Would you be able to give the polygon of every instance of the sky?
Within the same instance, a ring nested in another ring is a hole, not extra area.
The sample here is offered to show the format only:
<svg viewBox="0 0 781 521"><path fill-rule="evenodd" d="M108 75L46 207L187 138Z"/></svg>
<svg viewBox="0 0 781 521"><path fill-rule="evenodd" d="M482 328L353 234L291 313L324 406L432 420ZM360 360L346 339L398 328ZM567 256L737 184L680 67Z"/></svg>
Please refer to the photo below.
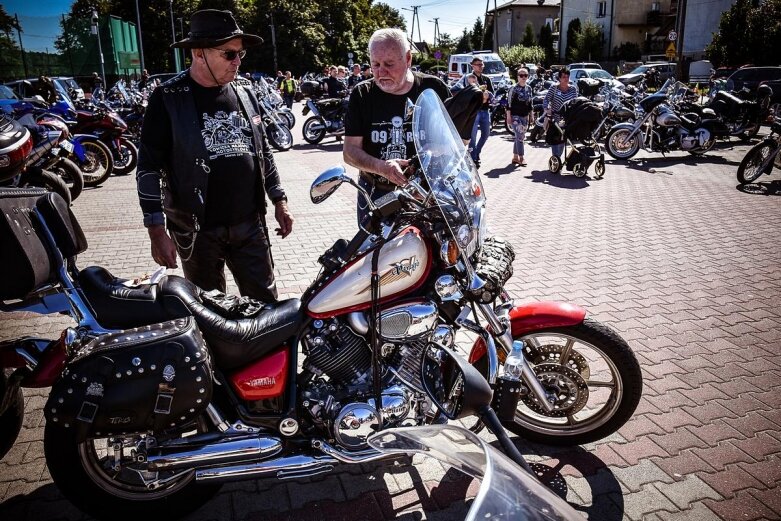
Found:
<svg viewBox="0 0 781 521"><path fill-rule="evenodd" d="M486 6L486 0L384 0L383 2L396 9L405 17L408 31L412 30L412 21L413 15L411 6L418 5L418 18L420 22L420 36L429 43L433 43L434 35L434 18L438 16L440 33L446 33L455 38L461 35L464 28L471 29L478 17L483 19ZM54 52L53 42L59 32L58 22L61 15L69 11L72 0L5 0L3 4L6 10L11 16L18 14L23 30L22 39L25 50L42 51L48 48L50 52ZM413 41L418 41L418 29L416 25ZM508 0L497 0L497 6L504 4ZM489 0L489 9L493 9L493 0ZM140 0L140 6L143 10L144 0Z"/></svg>

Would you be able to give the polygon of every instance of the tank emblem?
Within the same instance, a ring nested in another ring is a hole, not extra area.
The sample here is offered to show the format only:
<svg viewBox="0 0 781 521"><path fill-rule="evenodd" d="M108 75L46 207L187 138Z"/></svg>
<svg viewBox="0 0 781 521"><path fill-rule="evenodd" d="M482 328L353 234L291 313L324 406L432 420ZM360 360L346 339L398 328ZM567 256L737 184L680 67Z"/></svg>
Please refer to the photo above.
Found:
<svg viewBox="0 0 781 521"><path fill-rule="evenodd" d="M420 266L420 262L415 255L407 259L404 259L398 262L390 264L391 268L382 274L379 282L380 286L384 286L411 276ZM370 290L372 284L369 284L358 293L362 293Z"/></svg>
<svg viewBox="0 0 781 521"><path fill-rule="evenodd" d="M163 377L166 382L170 382L174 379L175 375L175 369L170 365L166 365L164 368L163 373Z"/></svg>
<svg viewBox="0 0 781 521"><path fill-rule="evenodd" d="M102 397L104 394L104 390L103 385L99 383L93 382L88 387L86 391L86 395L91 396L95 396Z"/></svg>
<svg viewBox="0 0 781 521"><path fill-rule="evenodd" d="M263 377L257 378L251 380L246 383L252 387L273 387L276 383L276 379L272 377Z"/></svg>

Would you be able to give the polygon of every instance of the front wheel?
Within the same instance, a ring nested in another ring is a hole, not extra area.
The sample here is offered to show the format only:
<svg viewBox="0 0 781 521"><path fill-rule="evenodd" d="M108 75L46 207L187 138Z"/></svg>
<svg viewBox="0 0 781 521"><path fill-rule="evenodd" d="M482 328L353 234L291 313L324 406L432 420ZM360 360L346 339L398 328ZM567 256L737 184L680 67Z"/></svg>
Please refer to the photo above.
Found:
<svg viewBox="0 0 781 521"><path fill-rule="evenodd" d="M81 169L72 161L63 157L58 159L57 163L50 168L56 174L61 177L66 184L68 186L72 201L77 199L82 192L84 185L84 178Z"/></svg>
<svg viewBox="0 0 781 521"><path fill-rule="evenodd" d="M642 393L642 375L638 361L628 344L610 327L587 317L582 324L533 332L516 339L525 342L524 354L554 405L553 411L547 412L531 394L520 399L514 420L505 423L505 427L525 439L552 445L576 445L596 441L616 432L634 413Z"/></svg>
<svg viewBox="0 0 781 521"><path fill-rule="evenodd" d="M771 173L773 166L773 161L770 159L772 154L775 154L779 144L774 140L768 139L757 144L748 152L739 165L737 172L737 178L740 184L745 184L752 183L764 173Z"/></svg>
<svg viewBox="0 0 781 521"><path fill-rule="evenodd" d="M282 110L277 112L277 115L284 121L286 125L289 129L293 129L295 125L296 121L294 114L289 110Z"/></svg>
<svg viewBox="0 0 781 521"><path fill-rule="evenodd" d="M112 155L110 149L103 143L96 138L81 139L81 145L84 150L85 160L79 164L83 174L84 180L84 185L88 187L96 187L103 183L113 172L114 167Z"/></svg>
<svg viewBox="0 0 781 521"><path fill-rule="evenodd" d="M747 130L738 135L739 139L743 142L748 142L755 137L758 133L762 122L758 120L752 124Z"/></svg>
<svg viewBox="0 0 781 521"><path fill-rule="evenodd" d="M303 126L303 130L302 131L304 140L311 144L319 144L325 136L326 132L325 124L321 117L315 116L306 120Z"/></svg>
<svg viewBox="0 0 781 521"><path fill-rule="evenodd" d="M631 130L624 128L619 129L611 129L606 138L606 146L608 154L615 159L626 160L637 154L640 148L639 134L630 138Z"/></svg>
<svg viewBox="0 0 781 521"><path fill-rule="evenodd" d="M270 145L279 151L284 151L288 150L292 147L293 141L292 133L288 127L284 125L274 123L271 123L266 127L266 131Z"/></svg>
<svg viewBox="0 0 781 521"><path fill-rule="evenodd" d="M123 175L131 173L136 167L138 160L138 149L131 141L126 138L120 138L120 148L114 159L114 175Z"/></svg>
<svg viewBox="0 0 781 521"><path fill-rule="evenodd" d="M99 519L153 519L166 518L177 519L201 506L217 493L219 485L196 483L194 472L188 471L150 472L134 458L137 445L145 442L143 435L128 435L109 438L89 439L83 442L77 442L72 429L63 428L56 424L46 424L44 438L44 450L46 462L54 482L66 498L83 511Z"/></svg>

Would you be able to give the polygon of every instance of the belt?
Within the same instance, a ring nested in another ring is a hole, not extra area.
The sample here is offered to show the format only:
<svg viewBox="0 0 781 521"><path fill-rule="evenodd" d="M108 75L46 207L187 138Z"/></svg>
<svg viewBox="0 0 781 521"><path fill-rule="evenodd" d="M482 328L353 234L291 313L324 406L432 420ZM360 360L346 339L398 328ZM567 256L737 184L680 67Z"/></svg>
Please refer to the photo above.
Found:
<svg viewBox="0 0 781 521"><path fill-rule="evenodd" d="M373 188L375 188L387 191L392 191L396 189L397 185L389 181L383 177L378 176L361 171L359 175L363 179Z"/></svg>

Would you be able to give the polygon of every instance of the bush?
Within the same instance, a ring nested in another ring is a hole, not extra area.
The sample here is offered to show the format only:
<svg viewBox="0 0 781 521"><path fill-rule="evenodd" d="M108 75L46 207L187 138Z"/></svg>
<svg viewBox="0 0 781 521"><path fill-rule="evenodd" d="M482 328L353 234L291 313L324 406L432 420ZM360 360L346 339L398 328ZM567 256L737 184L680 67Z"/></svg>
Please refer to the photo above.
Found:
<svg viewBox="0 0 781 521"><path fill-rule="evenodd" d="M514 71L523 64L530 63L539 63L545 61L545 52L542 47L536 46L526 47L522 45L516 45L512 46L502 46L499 50L499 56L507 67L512 71Z"/></svg>

